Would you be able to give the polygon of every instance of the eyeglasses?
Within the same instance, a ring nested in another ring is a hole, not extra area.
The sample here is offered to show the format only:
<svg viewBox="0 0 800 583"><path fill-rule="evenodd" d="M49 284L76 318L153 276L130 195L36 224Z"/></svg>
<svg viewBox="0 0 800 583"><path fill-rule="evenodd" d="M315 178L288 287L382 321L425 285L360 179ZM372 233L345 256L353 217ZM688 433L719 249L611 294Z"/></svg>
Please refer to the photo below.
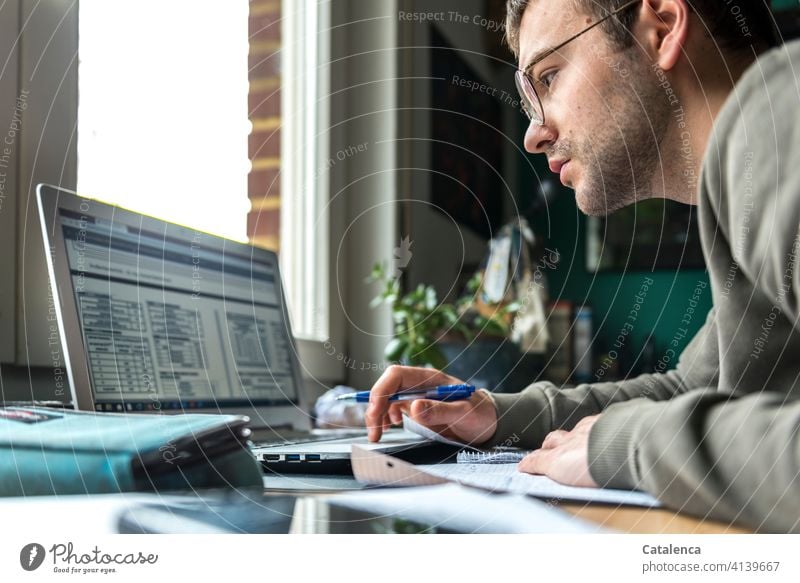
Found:
<svg viewBox="0 0 800 583"><path fill-rule="evenodd" d="M537 56L524 68L515 72L515 83L521 98L522 109L529 120L538 125L544 125L544 112L541 100L535 88L536 81L532 79L529 73L534 66L577 38L614 16L640 2L642 0L632 0L625 4L560 44L543 52Z"/></svg>

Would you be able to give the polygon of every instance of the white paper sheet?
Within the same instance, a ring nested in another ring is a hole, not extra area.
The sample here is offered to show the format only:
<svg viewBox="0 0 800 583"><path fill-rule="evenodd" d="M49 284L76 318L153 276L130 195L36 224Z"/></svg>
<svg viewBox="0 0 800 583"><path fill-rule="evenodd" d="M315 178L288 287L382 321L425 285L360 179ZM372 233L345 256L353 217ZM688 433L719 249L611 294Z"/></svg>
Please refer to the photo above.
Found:
<svg viewBox="0 0 800 583"><path fill-rule="evenodd" d="M28 537L35 540L42 538L45 523L47 536L54 540L61 538L68 540L75 536L117 534L120 517L127 511L143 504L157 504L168 503L173 498L168 494L148 494L131 492L115 494L48 496L12 497L0 499L0 512L6 525L13 525L13 535L22 539ZM208 525L202 525L198 523L196 532L221 532Z"/></svg>
<svg viewBox="0 0 800 583"><path fill-rule="evenodd" d="M381 516L401 518L415 521L430 527L470 533L548 533L571 534L604 532L600 527L586 522L531 498L512 494L492 494L448 482L440 485L378 490L342 494L330 499L331 503Z"/></svg>
<svg viewBox="0 0 800 583"><path fill-rule="evenodd" d="M475 450L475 448L464 443L449 439L434 431L420 424L404 414L403 417L403 429L430 440L463 448Z"/></svg>
<svg viewBox="0 0 800 583"><path fill-rule="evenodd" d="M549 499L569 500L650 507L661 506L657 499L643 492L613 489L574 487L563 485L545 476L533 475L521 472L517 468L517 464L460 464L415 465L418 471L459 483L498 492L510 492Z"/></svg>
<svg viewBox="0 0 800 583"><path fill-rule="evenodd" d="M431 485L453 482L494 492L505 492L533 496L538 498L581 501L649 507L660 507L658 500L646 493L631 491L595 488L581 488L565 486L543 476L536 476L519 472L516 464L454 464L414 465L387 455L353 446L351 455L354 477L364 483L374 485L397 486L412 486Z"/></svg>

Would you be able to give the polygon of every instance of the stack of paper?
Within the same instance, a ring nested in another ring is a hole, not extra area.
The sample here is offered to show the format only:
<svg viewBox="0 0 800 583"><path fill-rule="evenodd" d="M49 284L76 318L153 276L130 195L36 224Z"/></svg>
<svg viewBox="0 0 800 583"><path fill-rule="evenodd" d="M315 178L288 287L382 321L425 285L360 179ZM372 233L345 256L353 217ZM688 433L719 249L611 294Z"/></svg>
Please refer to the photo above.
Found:
<svg viewBox="0 0 800 583"><path fill-rule="evenodd" d="M353 445L351 454L354 477L365 484L388 486L418 486L442 484L452 482L479 488L493 492L504 492L527 495L545 499L570 500L649 507L660 507L658 500L646 493L633 491L595 488L584 488L564 486L544 476L536 476L519 472L516 464L456 464L414 465L399 459Z"/></svg>

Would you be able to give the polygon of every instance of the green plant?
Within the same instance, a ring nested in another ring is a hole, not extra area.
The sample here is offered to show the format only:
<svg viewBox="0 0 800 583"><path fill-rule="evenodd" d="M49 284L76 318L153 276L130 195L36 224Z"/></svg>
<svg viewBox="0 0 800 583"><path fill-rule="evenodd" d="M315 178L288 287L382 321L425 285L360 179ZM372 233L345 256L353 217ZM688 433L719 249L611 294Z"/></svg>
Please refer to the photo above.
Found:
<svg viewBox="0 0 800 583"><path fill-rule="evenodd" d="M372 308L385 304L391 307L394 326L394 337L387 345L384 351L385 358L391 362L402 362L412 365L430 365L439 369L445 368L447 362L437 344L445 336L459 335L470 343L479 335L507 337L510 329L508 321L519 308L518 302L496 307L488 318L474 309L481 282L480 274L476 274L467 284L466 294L457 300L455 304L439 303L434 287L421 284L411 291L402 296L398 279L392 276L383 263L374 266L366 283L383 283L382 291L371 302Z"/></svg>

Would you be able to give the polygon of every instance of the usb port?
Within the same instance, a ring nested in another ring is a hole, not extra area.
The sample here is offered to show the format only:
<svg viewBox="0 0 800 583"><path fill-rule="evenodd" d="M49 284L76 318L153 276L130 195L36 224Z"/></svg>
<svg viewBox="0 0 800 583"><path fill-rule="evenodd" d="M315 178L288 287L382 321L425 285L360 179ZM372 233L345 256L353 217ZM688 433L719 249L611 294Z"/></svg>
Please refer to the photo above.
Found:
<svg viewBox="0 0 800 583"><path fill-rule="evenodd" d="M301 458L300 454L286 454L284 459L288 462L292 462L296 461L299 462Z"/></svg>
<svg viewBox="0 0 800 583"><path fill-rule="evenodd" d="M310 462L320 462L321 460L320 454L307 454L305 457L305 461Z"/></svg>

